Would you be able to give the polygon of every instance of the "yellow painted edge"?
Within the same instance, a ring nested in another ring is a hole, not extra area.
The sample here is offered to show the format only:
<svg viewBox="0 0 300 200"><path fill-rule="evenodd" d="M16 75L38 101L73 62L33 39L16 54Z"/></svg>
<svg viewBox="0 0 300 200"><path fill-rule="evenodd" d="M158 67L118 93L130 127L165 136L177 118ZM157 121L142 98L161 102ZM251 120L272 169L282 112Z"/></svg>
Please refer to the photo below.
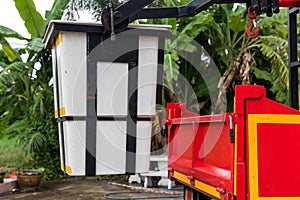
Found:
<svg viewBox="0 0 300 200"><path fill-rule="evenodd" d="M236 113L236 97L234 97L234 105L233 103L234 107L234 113Z"/></svg>
<svg viewBox="0 0 300 200"><path fill-rule="evenodd" d="M72 170L70 166L66 166L66 172L69 176L70 175L72 174Z"/></svg>
<svg viewBox="0 0 300 200"><path fill-rule="evenodd" d="M216 191L216 188L202 182L197 180L195 180L195 188L196 188L206 193L215 197L220 198L220 193Z"/></svg>
<svg viewBox="0 0 300 200"><path fill-rule="evenodd" d="M60 116L65 116L66 114L66 109L67 108L63 107L61 108L60 109ZM57 119L58 115L58 110L55 110L55 116Z"/></svg>
<svg viewBox="0 0 300 200"><path fill-rule="evenodd" d="M238 134L235 134L235 138L234 149L234 173L233 171L234 175L234 194L236 197L237 187L237 140L238 142L237 137ZM237 132L237 124L235 124L235 130L233 131Z"/></svg>
<svg viewBox="0 0 300 200"><path fill-rule="evenodd" d="M249 172L250 192L250 198L251 200L255 200L259 198L258 194L258 173L257 154L257 137L256 139L257 133L257 116L256 116L249 114L248 117L248 132L249 152Z"/></svg>
<svg viewBox="0 0 300 200"><path fill-rule="evenodd" d="M263 123L286 124L300 124L300 115L294 115L276 114L249 114L248 116L252 118L253 122L258 123Z"/></svg>
<svg viewBox="0 0 300 200"><path fill-rule="evenodd" d="M190 181L187 177L187 176L176 171L174 171L174 176L173 174L174 178L175 178L187 184L190 184Z"/></svg>
<svg viewBox="0 0 300 200"><path fill-rule="evenodd" d="M219 192L216 191L216 188L202 182L197 180L195 180L195 184L194 187L206 193L215 197L220 198L220 196ZM185 175L180 173L181 172L174 171L174 178L175 178L180 181L189 185L191 185L190 179Z"/></svg>
<svg viewBox="0 0 300 200"><path fill-rule="evenodd" d="M253 200L300 200L300 197L259 197L258 186L258 163L257 158L258 160L257 153L257 124L260 123L283 124L300 124L300 115L294 115L274 114L249 114L248 117L248 130L249 152L249 167L250 195L250 199Z"/></svg>
<svg viewBox="0 0 300 200"><path fill-rule="evenodd" d="M59 46L59 45L62 41L62 34L60 33L57 38L55 42L56 47Z"/></svg>
<svg viewBox="0 0 300 200"><path fill-rule="evenodd" d="M70 175L72 174L72 170L70 166L65 166L66 168L66 172L69 176ZM65 164L61 163L61 170L64 170L64 165Z"/></svg>

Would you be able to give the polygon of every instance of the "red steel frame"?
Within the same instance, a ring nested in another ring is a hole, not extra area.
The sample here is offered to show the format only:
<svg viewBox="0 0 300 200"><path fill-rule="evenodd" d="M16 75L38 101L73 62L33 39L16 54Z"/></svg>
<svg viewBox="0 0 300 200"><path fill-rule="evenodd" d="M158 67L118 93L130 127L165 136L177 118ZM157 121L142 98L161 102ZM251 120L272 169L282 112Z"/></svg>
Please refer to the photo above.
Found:
<svg viewBox="0 0 300 200"><path fill-rule="evenodd" d="M300 177L300 161L298 157L300 153L300 115L298 111L273 101L266 98L266 92L264 87L247 85L247 86L236 86L235 107L234 113L228 113L219 115L201 116L186 110L185 103L171 103L167 105L167 116L165 123L168 129L169 155L169 176L189 187L218 199L257 200L300 200L300 185L298 181ZM230 116L232 119L235 142L230 140Z"/></svg>

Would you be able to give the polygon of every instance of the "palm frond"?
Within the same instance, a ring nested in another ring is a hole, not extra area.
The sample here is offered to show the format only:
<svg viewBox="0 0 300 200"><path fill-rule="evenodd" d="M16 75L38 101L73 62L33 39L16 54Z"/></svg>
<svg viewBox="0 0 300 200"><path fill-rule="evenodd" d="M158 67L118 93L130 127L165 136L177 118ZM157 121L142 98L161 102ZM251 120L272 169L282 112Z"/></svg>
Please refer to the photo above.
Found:
<svg viewBox="0 0 300 200"><path fill-rule="evenodd" d="M208 13L203 12L203 13L198 14L195 19L196 20L192 20L189 24L188 23L185 27L181 32L181 34L185 34L191 37L191 38L195 38L197 36L202 32L207 30L209 27L208 25L214 20L212 16Z"/></svg>
<svg viewBox="0 0 300 200"><path fill-rule="evenodd" d="M19 61L20 62L15 62L8 65L4 67L5 68L1 71L0 72L0 86L7 86L7 84L11 84L14 81L19 77L21 72L23 72L26 66L26 63Z"/></svg>
<svg viewBox="0 0 300 200"><path fill-rule="evenodd" d="M24 132L24 131L29 125L28 121L23 119L24 120L18 120L13 123L4 130L3 129L3 134L6 134L12 136L18 135L20 133Z"/></svg>
<svg viewBox="0 0 300 200"><path fill-rule="evenodd" d="M30 136L29 141L25 143L24 141L24 145L26 145L25 149L27 149L27 154L31 152L37 152L41 147L42 149L42 147L46 141L46 137L40 132L33 132Z"/></svg>
<svg viewBox="0 0 300 200"><path fill-rule="evenodd" d="M288 89L288 44L287 40L284 39L276 36L268 35L270 36L261 36L261 38L263 42L259 44L259 47L261 51L270 61L272 65L271 68L271 74L273 81L273 85L271 89L275 94L276 99L282 103L286 103L288 97L285 91L289 90Z"/></svg>

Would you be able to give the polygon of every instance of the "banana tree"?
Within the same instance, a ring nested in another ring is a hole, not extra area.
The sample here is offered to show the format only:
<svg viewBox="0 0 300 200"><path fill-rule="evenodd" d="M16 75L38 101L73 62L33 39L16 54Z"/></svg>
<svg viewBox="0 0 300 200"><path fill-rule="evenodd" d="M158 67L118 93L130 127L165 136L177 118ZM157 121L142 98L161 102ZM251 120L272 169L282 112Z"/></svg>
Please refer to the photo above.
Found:
<svg viewBox="0 0 300 200"><path fill-rule="evenodd" d="M177 31L180 32L179 39L182 34L192 38L183 42L185 49L182 48L177 39L172 41L174 46L178 50L170 51L167 55L170 61L166 62L168 70L168 65L172 67L172 74L180 73L190 81L201 105L209 99L208 91L215 89L212 87L207 87L212 83L205 82L196 70L191 70L192 66L183 59L176 57L178 51L195 51L190 42L192 39L196 41L206 49L218 68L222 75L218 81L218 94L211 111L215 113L225 112L227 110L232 110L233 101L233 86L236 84L242 84L257 83L265 85L269 90L270 96L283 103L287 103L287 33L286 28L287 24L286 15L286 10L281 10L280 14L273 16L272 18L262 17L259 21L262 30L261 35L255 39L251 39L247 36L245 31L249 22L246 13L246 7L238 4L234 5L227 4L225 5L215 5L192 18L181 19L177 24ZM173 76L173 81L177 81L177 76ZM183 86L182 91L187 90ZM227 98L229 94L231 98Z"/></svg>
<svg viewBox="0 0 300 200"><path fill-rule="evenodd" d="M246 26L249 24L249 20L243 20L248 17L242 13L247 13L245 7L241 6L237 6L236 10L233 13L233 8L228 5L223 5L219 8L223 14L222 20L228 23L217 22L223 25L224 35L224 40L218 40L215 42L221 42L227 46L224 48L220 48L223 53L221 62L222 61L227 67L220 80L219 89L219 96L224 97L233 86L235 84L241 84L260 83L265 85L273 95L271 97L282 103L287 104L287 93L288 83L287 72L288 58L287 29L286 10L281 10L280 14L275 15L271 18L263 17L259 21L262 30L260 36L254 39L250 39L245 33ZM222 102L222 98L219 98L216 103L214 109L215 112L226 112L226 106Z"/></svg>
<svg viewBox="0 0 300 200"><path fill-rule="evenodd" d="M53 115L53 101L52 86L48 84L52 76L51 57L50 52L43 48L42 40L47 24L53 19L61 19L63 12L69 1L63 0L55 0L50 11L47 11L44 17L37 11L33 0L14 0L16 8L18 11L31 38L27 38L7 27L0 26L0 44L2 48L0 51L0 92L1 96L0 103L0 133L8 134L18 137L18 142L23 148L24 152L31 156L35 153L40 156L39 151L45 150L51 141L48 140L54 137L50 135L56 128ZM21 48L13 48L6 39L11 38L25 41L25 47ZM53 151L58 153L58 147Z"/></svg>

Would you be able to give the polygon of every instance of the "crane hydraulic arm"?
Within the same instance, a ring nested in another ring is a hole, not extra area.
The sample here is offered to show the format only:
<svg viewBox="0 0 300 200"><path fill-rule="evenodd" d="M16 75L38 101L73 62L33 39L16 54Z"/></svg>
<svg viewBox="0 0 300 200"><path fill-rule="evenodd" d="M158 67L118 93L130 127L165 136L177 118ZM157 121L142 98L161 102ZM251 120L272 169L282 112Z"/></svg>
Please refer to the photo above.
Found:
<svg viewBox="0 0 300 200"><path fill-rule="evenodd" d="M261 13L265 13L269 16L272 16L273 13L279 13L279 7L297 7L299 4L299 0L194 0L184 6L178 7L152 8L146 7L150 4L156 0L129 0L119 6L114 5L113 3L109 3L103 11L102 14L102 23L104 24L106 32L110 32L113 33L122 31L126 28L129 23L137 19L162 18L175 18L193 16L205 9L214 4L237 3L245 3L251 8L251 12L255 12L255 15L259 15Z"/></svg>
<svg viewBox="0 0 300 200"><path fill-rule="evenodd" d="M260 27L258 26L255 28L256 17L262 13L266 13L269 16L280 11L279 7L300 7L300 0L193 0L186 5L179 7L170 7L154 8L147 6L156 0L129 0L118 6L109 2L102 12L102 23L104 26L105 33L110 33L113 41L115 38L115 34L124 31L127 27L129 23L137 19L162 18L175 18L193 16L205 9L214 4L237 3L246 3L248 10L248 15L251 20L247 32L248 36L253 38L258 35ZM289 11L289 63L290 100L290 106L296 109L299 109L298 85L298 68L300 66L297 55L297 22L295 13L299 12L298 8L294 8Z"/></svg>

